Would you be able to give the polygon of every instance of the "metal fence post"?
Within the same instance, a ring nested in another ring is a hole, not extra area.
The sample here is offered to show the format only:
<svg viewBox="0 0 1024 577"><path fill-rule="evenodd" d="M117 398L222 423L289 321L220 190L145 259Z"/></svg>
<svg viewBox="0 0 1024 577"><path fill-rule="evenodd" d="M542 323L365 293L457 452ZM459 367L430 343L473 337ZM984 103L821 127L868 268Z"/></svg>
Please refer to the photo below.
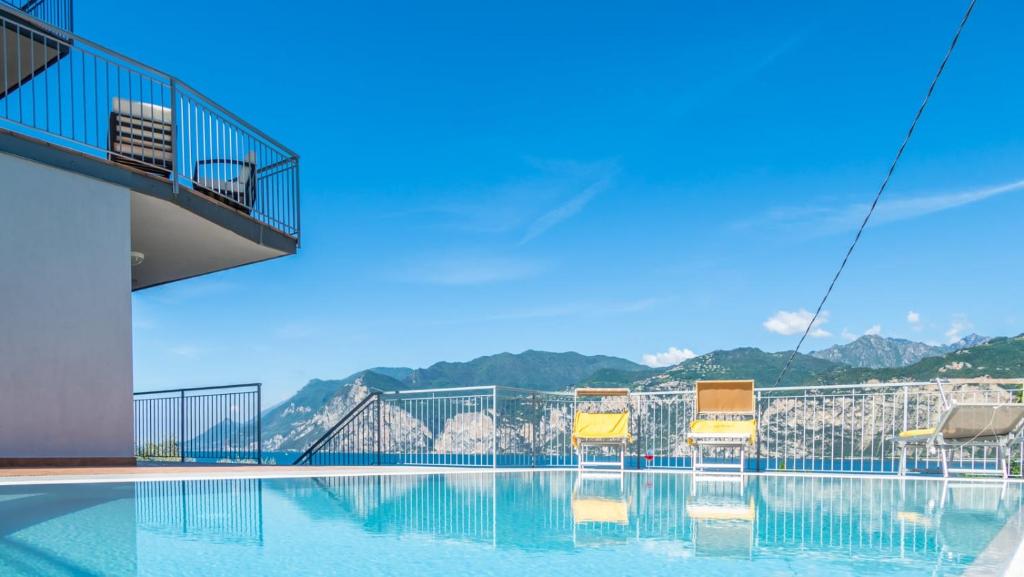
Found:
<svg viewBox="0 0 1024 577"><path fill-rule="evenodd" d="M902 388L903 396L903 425L902 430L909 430L909 395L907 386Z"/></svg>
<svg viewBox="0 0 1024 577"><path fill-rule="evenodd" d="M180 393L179 427L179 438L178 447L180 462L184 462L185 460L184 440L185 430L185 392L183 389Z"/></svg>
<svg viewBox="0 0 1024 577"><path fill-rule="evenodd" d="M531 393L530 398L533 417L531 420L531 464L532 468L537 468L537 433L540 426L540 413L538 409L536 393Z"/></svg>
<svg viewBox="0 0 1024 577"><path fill-rule="evenodd" d="M644 430L643 423L644 422L642 410L643 406L643 398L637 399L636 415L638 420L637 427L638 434L635 441L636 445L636 469L640 470L643 459L641 454L644 436L643 435Z"/></svg>
<svg viewBox="0 0 1024 577"><path fill-rule="evenodd" d="M175 78L171 77L169 84L171 103L170 109L171 121L171 171L170 175L172 187L172 193L176 199L179 193L178 172L179 165L178 158L180 136L177 110L178 106L177 89Z"/></svg>
<svg viewBox="0 0 1024 577"><path fill-rule="evenodd" d="M757 414L757 422L755 426L755 471L760 472L761 470L761 455L762 439L763 435L760 434L760 430L763 424L762 420L763 414L763 407L761 391L755 391L755 403Z"/></svg>
<svg viewBox="0 0 1024 577"><path fill-rule="evenodd" d="M497 387L496 386L492 388L492 413L493 417L492 436L492 468L497 468L497 446L498 424L497 392Z"/></svg>
<svg viewBox="0 0 1024 577"><path fill-rule="evenodd" d="M381 454L383 430L382 415L382 406L381 408L382 401L380 393L377 393L376 406L376 420L377 424L376 441L376 463L379 467L381 464Z"/></svg>
<svg viewBox="0 0 1024 577"><path fill-rule="evenodd" d="M257 382L257 399L256 430L257 460L257 464L262 464L262 399L261 392L262 384Z"/></svg>

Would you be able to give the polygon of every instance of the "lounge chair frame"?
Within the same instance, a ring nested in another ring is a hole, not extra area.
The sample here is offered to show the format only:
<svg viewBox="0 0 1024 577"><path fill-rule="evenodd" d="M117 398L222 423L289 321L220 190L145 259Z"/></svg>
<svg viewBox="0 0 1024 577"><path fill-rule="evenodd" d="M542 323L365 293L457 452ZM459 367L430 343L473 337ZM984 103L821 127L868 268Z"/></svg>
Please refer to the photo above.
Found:
<svg viewBox="0 0 1024 577"><path fill-rule="evenodd" d="M585 471L625 471L625 459L628 448L629 438L628 436L603 439L585 439L581 438L576 440L577 462L577 468L582 475ZM629 412L628 407L630 392L627 388L617 389L582 388L574 390L573 413L573 428L575 432L575 420L579 412L580 398L626 397L627 408L623 412L628 416ZM592 448L612 448L618 455L618 461L587 460L587 447Z"/></svg>
<svg viewBox="0 0 1024 577"><path fill-rule="evenodd" d="M1024 404L1014 403L956 403L947 396L940 382L939 389L943 410L935 426L929 433L908 437L895 436L894 440L900 447L899 476L907 476L907 453L911 446L923 446L938 453L942 478L949 478L951 474L998 475L1005 479L1009 478L1011 446L1020 441L1024 432ZM944 434L947 426L953 419L958 411L968 408L983 408L995 410L1004 407L1021 407L1021 414L1006 434L951 438L947 439ZM953 450L975 448L995 449L996 469L963 468L951 466Z"/></svg>
<svg viewBox="0 0 1024 577"><path fill-rule="evenodd" d="M754 380L710 380L708 381L697 381L695 385L695 418L721 416L755 417L756 413L756 400L754 396ZM709 469L735 469L741 473L745 472L747 449L751 442L750 435L741 435L725 433L700 433L688 432L687 438L693 446L692 469L696 472L705 471ZM744 389L749 388L749 403L745 392L741 398L734 396L726 401L725 406L705 399L708 390L734 385ZM729 448L738 449L739 459L737 463L705 462L704 448Z"/></svg>

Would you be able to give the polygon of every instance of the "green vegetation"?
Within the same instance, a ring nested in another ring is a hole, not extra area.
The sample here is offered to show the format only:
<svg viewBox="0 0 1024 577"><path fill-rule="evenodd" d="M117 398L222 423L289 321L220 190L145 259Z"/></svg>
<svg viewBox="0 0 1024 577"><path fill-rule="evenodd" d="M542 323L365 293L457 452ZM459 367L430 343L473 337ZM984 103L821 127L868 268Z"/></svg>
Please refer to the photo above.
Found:
<svg viewBox="0 0 1024 577"><path fill-rule="evenodd" d="M137 448L136 457L140 459L161 461L159 460L180 460L180 450L177 440L173 439L169 439L161 442L149 442Z"/></svg>

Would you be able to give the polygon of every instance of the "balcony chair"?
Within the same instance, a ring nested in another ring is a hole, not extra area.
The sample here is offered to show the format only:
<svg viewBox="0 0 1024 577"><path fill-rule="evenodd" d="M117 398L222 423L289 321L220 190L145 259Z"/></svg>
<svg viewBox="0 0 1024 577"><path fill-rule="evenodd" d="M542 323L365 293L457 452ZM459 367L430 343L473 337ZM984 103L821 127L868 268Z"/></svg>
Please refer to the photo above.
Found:
<svg viewBox="0 0 1024 577"><path fill-rule="evenodd" d="M205 159L197 161L192 178L196 190L209 195L246 214L250 214L255 205L256 199L256 175L257 165L255 152L249 151L243 160L229 158ZM209 167L219 165L228 168L210 170ZM200 167L208 167L205 172ZM228 178L232 173L234 177Z"/></svg>
<svg viewBox="0 0 1024 577"><path fill-rule="evenodd" d="M620 471L624 469L625 456L628 444L632 439L629 429L630 416L628 408L629 389L621 389L579 388L574 391L574 413L572 443L577 452L579 470L607 470L610 466ZM592 400L604 397L617 397L626 399L625 407L615 412L587 412L578 408L582 400ZM587 460L587 448L603 449L608 448L615 450L618 457L617 461Z"/></svg>
<svg viewBox="0 0 1024 577"><path fill-rule="evenodd" d="M109 146L109 160L164 177L169 177L173 166L173 149L172 140L173 130L171 109L153 104L114 97L111 107L108 136Z"/></svg>
<svg viewBox="0 0 1024 577"><path fill-rule="evenodd" d="M709 468L737 469L744 473L747 448L756 442L757 421L753 418L755 413L754 380L723 380L721 381L700 381L696 382L695 419L691 421L687 441L694 448L693 467L694 471L700 471ZM704 457L704 448L730 448L737 449L739 453L739 463L706 463Z"/></svg>
<svg viewBox="0 0 1024 577"><path fill-rule="evenodd" d="M1006 479L1009 475L1009 459L1010 447L1021 439L1024 428L1024 403L957 403L947 397L940 383L939 388L943 409L934 427L901 431L894 440L900 447L899 475L907 474L907 454L910 446L923 447L939 453L940 471L943 477L949 477L950 473L983 474L997 474ZM972 468L954 468L950 466L953 450L972 448L995 449L996 469Z"/></svg>

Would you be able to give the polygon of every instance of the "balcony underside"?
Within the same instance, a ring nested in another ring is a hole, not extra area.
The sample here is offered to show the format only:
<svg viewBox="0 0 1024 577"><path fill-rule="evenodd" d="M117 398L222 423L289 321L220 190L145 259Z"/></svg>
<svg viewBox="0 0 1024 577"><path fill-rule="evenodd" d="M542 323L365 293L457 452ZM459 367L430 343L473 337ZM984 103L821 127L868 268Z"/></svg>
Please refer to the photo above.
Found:
<svg viewBox="0 0 1024 577"><path fill-rule="evenodd" d="M62 170L74 172L123 186L132 191L131 208L132 250L145 254L143 262L132 268L132 289L136 290L293 254L297 248L297 240L221 202L182 186L176 196L169 180L100 158L74 151L0 128L0 152L18 156Z"/></svg>

